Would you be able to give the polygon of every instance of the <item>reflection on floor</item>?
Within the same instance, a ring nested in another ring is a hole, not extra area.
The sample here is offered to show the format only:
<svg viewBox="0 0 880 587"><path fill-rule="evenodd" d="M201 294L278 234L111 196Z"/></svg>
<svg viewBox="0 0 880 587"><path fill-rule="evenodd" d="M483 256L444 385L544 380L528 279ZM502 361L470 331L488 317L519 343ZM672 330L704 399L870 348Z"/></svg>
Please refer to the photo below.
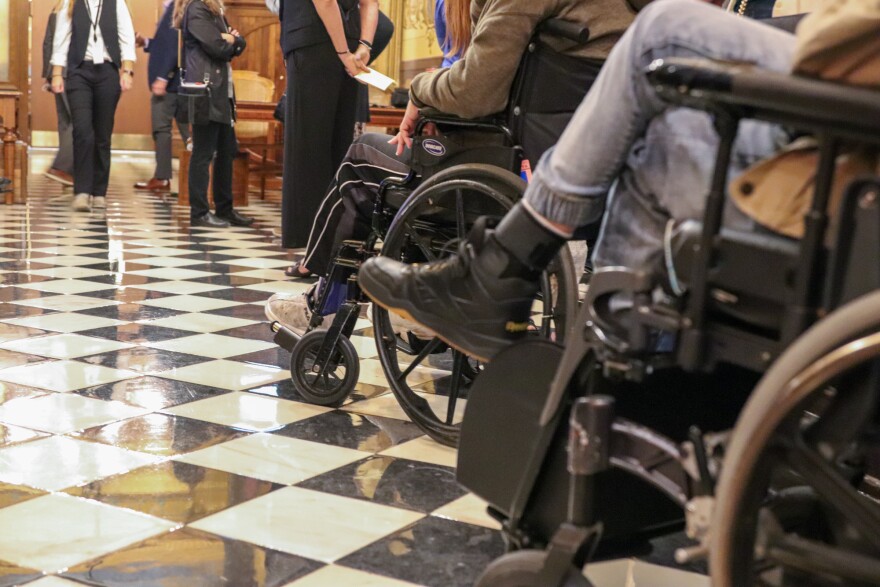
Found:
<svg viewBox="0 0 880 587"><path fill-rule="evenodd" d="M468 587L486 564L504 551L500 535L480 502L455 485L453 451L434 444L408 422L388 395L366 322L359 326L357 342L363 362L361 383L354 398L339 411L300 403L286 372L288 356L273 345L261 305L272 292L301 292L306 284L285 280L281 270L291 261L277 244L278 209L258 203L245 211L260 218L260 229L190 230L187 211L127 187L150 173L149 159L116 158L107 213L73 214L59 187L34 175L29 204L0 208L0 496L0 587L25 584L40 587L87 585L366 587ZM599 586L650 585L706 585L705 577L632 561L597 564L591 571ZM425 369L425 392L448 373ZM35 170L49 162L35 157Z"/></svg>

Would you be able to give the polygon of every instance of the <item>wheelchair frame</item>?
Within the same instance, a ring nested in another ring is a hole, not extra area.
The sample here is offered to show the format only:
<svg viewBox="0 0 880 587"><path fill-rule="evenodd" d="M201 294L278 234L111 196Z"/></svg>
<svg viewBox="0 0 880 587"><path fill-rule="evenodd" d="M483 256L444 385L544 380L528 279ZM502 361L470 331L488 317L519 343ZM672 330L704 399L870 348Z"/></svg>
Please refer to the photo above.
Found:
<svg viewBox="0 0 880 587"><path fill-rule="evenodd" d="M498 502L498 491L480 483L466 450L487 450L462 444L459 462L459 480L477 494L494 493L490 508L503 522L504 532L516 547L547 543L547 551L540 557L530 555L530 571L522 575L535 583L518 583L545 587L582 584L571 569L585 565L601 534L593 503L596 476L617 468L646 482L685 509L688 535L701 544L675 553L679 564L707 557L716 479L710 447L715 441L694 428L683 445L634 422L615 417L614 398L584 392L578 387L600 368L603 376L638 381L660 368L677 366L691 372L710 371L722 362L763 373L806 330L833 309L880 288L880 177L854 181L844 198L840 220L857 219L851 231L840 231L829 266L824 244L829 224L828 207L836 158L846 140L880 146L880 110L877 92L757 70L753 67L690 59L658 61L646 72L661 96L672 104L707 111L714 117L720 140L686 300L679 305L655 302L652 293L659 285L655 276L617 267L595 273L577 322L584 330L569 337L537 420L540 437L533 440L535 451L519 476L519 484ZM795 262L791 292L776 292L787 303L777 336L717 321L710 308L719 294L713 281L719 253L735 253L721 229L728 179L728 167L739 124L742 119L762 120L813 133L819 138L820 157L814 195ZM567 472L569 510L553 536L532 537L521 526L549 451L550 439L564 423L562 415L570 404ZM633 301L629 324L622 328L607 318L602 301L619 293ZM505 564L522 570L527 557L510 555L493 563L479 587L502 587ZM678 338L674 353L655 353L653 333L659 330L673 333ZM855 558L862 576L880 577L880 567ZM880 357L880 345L872 344L860 356ZM856 255L857 245L873 247L874 255ZM880 426L880 411L874 406L873 421ZM817 561L814 572L822 572L824 566ZM497 360L504 364L505 352Z"/></svg>
<svg viewBox="0 0 880 587"><path fill-rule="evenodd" d="M408 175L401 179L389 178L382 182L372 216L370 235L363 241L344 241L337 252L327 282L346 282L346 300L337 312L333 323L318 345L318 334L312 335L324 321L322 313L327 304L330 288L326 286L318 297L315 311L305 334L300 336L277 323L271 324L276 343L291 352L291 371L308 364L302 355L304 341L315 356L311 360L311 371L319 366L324 369L338 361L344 361L345 374L332 393L325 397L311 394L297 383L298 391L311 402L327 405L338 405L350 394L357 381L359 366L343 359L357 355L348 339L354 331L361 303L369 301L357 285L356 274L359 266L369 258L378 254L377 243L388 234L396 215L387 201L390 192L400 190L411 192L401 210L411 204L420 175L424 178L423 186L431 179L426 166L420 166L416 153L421 153L418 143L431 138L424 135L425 126L432 124L461 131L477 131L500 135L500 144L484 149L476 160L450 169L460 168L464 174L473 163L494 164L518 176L524 156L523 149L512 126L517 126L521 135L524 113L518 104L518 97L527 85L525 79L530 73L530 56L538 54L542 46L537 37L544 34L583 43L589 40L589 30L582 25L557 19L549 19L539 26L523 57L522 62L512 86L508 112L480 119L467 120L428 109L424 109L414 133L413 164ZM398 348L408 354L421 356L426 346L410 336L408 341L397 338ZM435 440L449 445L457 443L457 432L449 437L426 430ZM457 361L453 366L453 378L464 367ZM585 67L599 71L595 63L584 60ZM573 281L567 295L573 298L575 285ZM456 218L461 233L464 218ZM549 317L545 317L543 327L549 327ZM291 373L296 384L298 374ZM573 306L569 311L569 316L574 315ZM568 266L563 262L564 272ZM572 103L572 113L576 104Z"/></svg>

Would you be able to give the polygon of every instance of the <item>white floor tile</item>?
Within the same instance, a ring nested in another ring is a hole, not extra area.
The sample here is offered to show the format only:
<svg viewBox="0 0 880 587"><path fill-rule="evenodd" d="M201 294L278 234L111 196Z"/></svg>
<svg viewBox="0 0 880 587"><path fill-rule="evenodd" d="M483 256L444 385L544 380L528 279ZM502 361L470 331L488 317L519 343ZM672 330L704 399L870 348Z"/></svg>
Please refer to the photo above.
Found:
<svg viewBox="0 0 880 587"><path fill-rule="evenodd" d="M329 408L249 393L235 392L177 406L162 411L167 413L229 426L255 432L274 430L288 424L330 411Z"/></svg>
<svg viewBox="0 0 880 587"><path fill-rule="evenodd" d="M292 487L281 489L201 520L190 526L195 528L329 563L339 559L422 518L421 514L367 502L298 488Z"/></svg>
<svg viewBox="0 0 880 587"><path fill-rule="evenodd" d="M173 529L175 524L149 516L65 495L46 495L0 510L0 551L3 559L25 567L38 569L47 572L59 572L71 566L119 549L147 538Z"/></svg>
<svg viewBox="0 0 880 587"><path fill-rule="evenodd" d="M277 483L291 485L370 456L370 453L270 434L252 434L175 458L176 460Z"/></svg>

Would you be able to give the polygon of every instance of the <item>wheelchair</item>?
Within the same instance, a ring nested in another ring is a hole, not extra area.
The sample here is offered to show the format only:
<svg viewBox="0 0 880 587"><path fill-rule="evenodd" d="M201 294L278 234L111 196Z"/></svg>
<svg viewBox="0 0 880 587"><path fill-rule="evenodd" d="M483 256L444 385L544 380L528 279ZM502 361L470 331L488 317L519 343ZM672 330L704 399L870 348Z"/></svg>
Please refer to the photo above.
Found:
<svg viewBox="0 0 880 587"><path fill-rule="evenodd" d="M479 218L501 218L524 192L525 183L520 176L524 159L535 165L538 158L560 135L600 70L602 62L574 58L555 51L545 39L549 37L583 45L589 38L589 30L579 24L552 18L541 24L530 42L517 70L506 112L482 119L468 120L424 109L414 136L412 170L404 180L389 179L382 183L372 219L372 232L365 241L344 241L337 253L327 282L345 283L345 300L328 330L319 330L330 287L318 295L315 314L307 331L302 337L274 323L275 342L291 352L291 377L298 392L311 403L338 406L355 390L360 366L356 350L349 339L359 318L361 304L368 301L356 283L357 270L367 258L380 254L411 262L435 260L451 254ZM396 399L409 418L435 440L450 447L457 443L461 414L469 387L483 366L437 339L424 340L395 328L387 311L373 305L373 329L380 362ZM542 278L541 291L535 307L541 314L535 325L536 335L562 337L576 311L577 287L573 264L567 250L560 254ZM416 367L427 366L451 371L451 377L436 384L424 381ZM430 123L442 130L442 136L430 136L424 132Z"/></svg>
<svg viewBox="0 0 880 587"><path fill-rule="evenodd" d="M692 59L671 59L654 63L647 74L663 98L673 105L705 110L713 116L720 140L703 221L686 223L666 252L665 276L621 267L597 271L564 346L545 339L525 340L501 352L474 384L461 432L457 476L462 485L488 502L490 513L501 522L510 552L492 563L477 582L477 587L570 587L590 585L582 570L598 549L612 554L647 538L684 528L693 544L674 553L678 564L707 560L712 582L716 587L880 585L880 217L880 176L862 177L849 185L833 220L827 213L837 155L852 145L880 148L880 92L759 70L752 66ZM722 229L730 157L741 120L767 121L818 138L819 157L814 194L802 239Z"/></svg>

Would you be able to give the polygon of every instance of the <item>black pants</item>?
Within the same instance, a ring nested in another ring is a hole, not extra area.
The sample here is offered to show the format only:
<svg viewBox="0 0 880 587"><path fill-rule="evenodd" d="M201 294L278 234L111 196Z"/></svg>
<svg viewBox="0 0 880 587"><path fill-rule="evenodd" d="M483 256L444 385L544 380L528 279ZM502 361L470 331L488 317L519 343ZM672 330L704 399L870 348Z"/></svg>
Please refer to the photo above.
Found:
<svg viewBox="0 0 880 587"><path fill-rule="evenodd" d="M331 267L331 262L343 240L361 240L370 235L373 213L380 183L388 177L403 178L410 170L408 163L412 155L407 149L400 158L396 154L396 145L388 145L389 136L383 134L367 133L352 144L325 194L310 230L304 263L307 269L321 276L327 276Z"/></svg>
<svg viewBox="0 0 880 587"><path fill-rule="evenodd" d="M213 197L217 215L226 216L232 211L233 203L232 185L233 163L238 145L232 125L213 122L205 124L194 124L192 128L193 148L188 177L189 195L191 210L191 218L195 219L202 216L210 211L207 196L211 163L213 158Z"/></svg>
<svg viewBox="0 0 880 587"><path fill-rule="evenodd" d="M190 137L190 132L186 99L178 97L178 93L167 93L162 96L151 95L151 111L152 135L154 140L156 157L156 167L153 177L162 180L170 180L172 176L172 138L173 122L177 122L178 130L185 144Z"/></svg>
<svg viewBox="0 0 880 587"><path fill-rule="evenodd" d="M111 139L114 125L115 113L121 92L118 68L114 64L107 62L98 65L84 61L80 66L69 70L66 82L66 90L73 123L74 163L74 191L78 194L89 194L95 196L105 196L108 188L111 159Z"/></svg>
<svg viewBox="0 0 880 587"><path fill-rule="evenodd" d="M330 43L324 43L295 50L287 54L287 105L285 131L282 212L282 245L288 249L306 246L312 224L328 186L352 141L359 84L348 75Z"/></svg>

